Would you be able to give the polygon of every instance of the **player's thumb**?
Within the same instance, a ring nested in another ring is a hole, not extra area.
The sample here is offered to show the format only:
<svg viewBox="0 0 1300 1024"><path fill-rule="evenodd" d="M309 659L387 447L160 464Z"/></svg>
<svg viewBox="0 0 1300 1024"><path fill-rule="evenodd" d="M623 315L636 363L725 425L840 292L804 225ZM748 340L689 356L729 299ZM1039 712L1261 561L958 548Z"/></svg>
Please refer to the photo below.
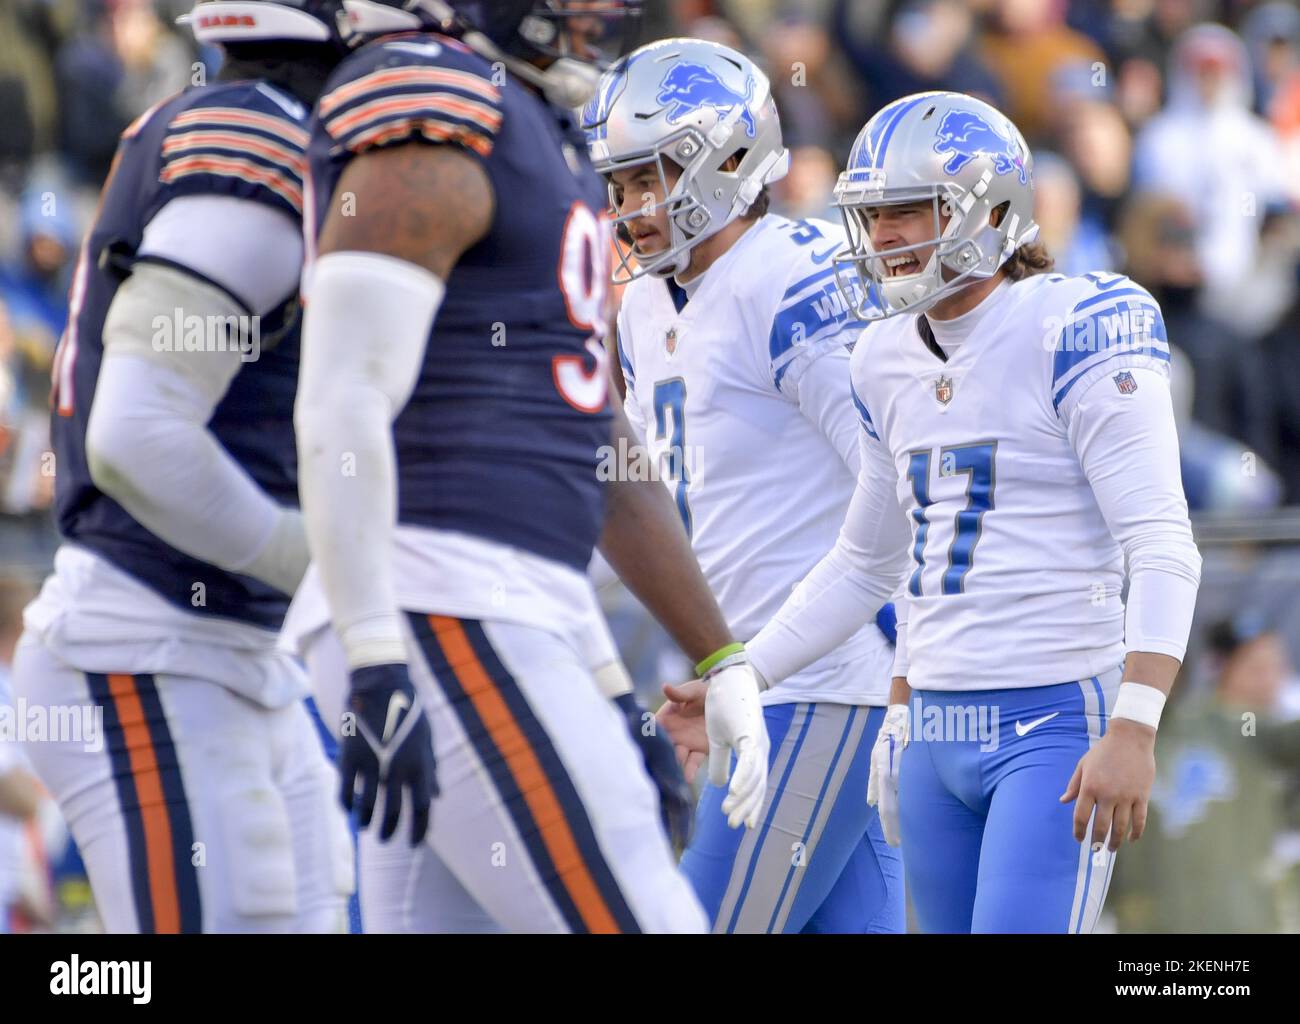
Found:
<svg viewBox="0 0 1300 1024"><path fill-rule="evenodd" d="M662 688L665 695L668 699L677 703L686 703L689 699L689 695L683 692L677 685L669 683L665 683Z"/></svg>
<svg viewBox="0 0 1300 1024"><path fill-rule="evenodd" d="M730 747L725 744L710 741L708 770L710 783L716 786L724 786L728 779L730 764Z"/></svg>

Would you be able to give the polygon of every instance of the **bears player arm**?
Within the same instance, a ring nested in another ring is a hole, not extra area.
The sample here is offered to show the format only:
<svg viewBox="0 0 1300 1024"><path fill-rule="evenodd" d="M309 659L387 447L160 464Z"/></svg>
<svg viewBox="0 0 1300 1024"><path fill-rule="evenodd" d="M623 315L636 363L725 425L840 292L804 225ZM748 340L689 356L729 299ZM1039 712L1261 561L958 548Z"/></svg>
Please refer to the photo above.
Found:
<svg viewBox="0 0 1300 1024"><path fill-rule="evenodd" d="M366 151L349 161L335 194L354 194L360 216L346 216L337 203L327 214L320 236L320 256L305 281L306 308L299 392L295 412L300 464L300 485L308 535L330 609L351 669L407 661L393 578L391 548L396 516L396 469L391 425L406 403L417 379L429 333L445 290L443 283L462 254L488 232L495 202L487 173L479 162L454 146L408 142Z"/></svg>
<svg viewBox="0 0 1300 1024"><path fill-rule="evenodd" d="M664 628L692 662L698 663L733 642L732 634L702 574L669 491L647 472L619 474L607 486L605 522L598 549L625 585ZM615 402L613 432L613 449L619 452L621 439L627 451L645 457L641 437ZM617 479L625 475L633 479Z"/></svg>
<svg viewBox="0 0 1300 1024"><path fill-rule="evenodd" d="M1201 558L1193 540L1181 478L1178 443L1167 376L1162 369L1135 366L1129 371L1137 387L1129 393L1121 392L1109 373L1092 382L1076 402L1063 408L1068 435L1108 527L1125 552L1129 582L1125 621L1126 652L1161 655L1180 663L1185 654L1200 577ZM1167 689L1178 666L1172 663L1164 672L1168 679L1143 678L1139 681ZM1137 678L1131 656L1125 677Z"/></svg>
<svg viewBox="0 0 1300 1024"><path fill-rule="evenodd" d="M895 469L887 453L865 428L860 435L860 473L836 546L809 572L769 623L747 645L751 663L770 687L841 645L874 616L895 591L905 561L909 532L895 493Z"/></svg>
<svg viewBox="0 0 1300 1024"><path fill-rule="evenodd" d="M302 251L300 227L286 213L254 200L215 195L190 195L172 199L148 223L131 276L117 289L103 328L104 355L85 438L88 466L94 483L161 540L192 556L222 568L251 575L289 594L295 589L309 559L300 514L280 506L254 483L206 428L213 412L245 361L238 344L221 351L190 351L181 343L188 324L244 323L282 303L295 292Z"/></svg>

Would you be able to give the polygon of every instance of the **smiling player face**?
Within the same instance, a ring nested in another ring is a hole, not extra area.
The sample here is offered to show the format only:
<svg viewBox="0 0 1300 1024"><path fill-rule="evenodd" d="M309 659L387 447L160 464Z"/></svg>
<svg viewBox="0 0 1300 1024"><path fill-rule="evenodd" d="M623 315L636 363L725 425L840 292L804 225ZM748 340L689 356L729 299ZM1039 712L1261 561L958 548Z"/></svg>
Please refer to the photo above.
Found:
<svg viewBox="0 0 1300 1024"><path fill-rule="evenodd" d="M937 246L921 244L936 238L935 212L933 203L927 200L921 202L870 207L864 209L860 215L872 248L882 258L885 277L898 278L918 273L924 269ZM946 228L950 217L941 210L939 214L937 233L941 234ZM890 256L889 252L919 245L920 248Z"/></svg>

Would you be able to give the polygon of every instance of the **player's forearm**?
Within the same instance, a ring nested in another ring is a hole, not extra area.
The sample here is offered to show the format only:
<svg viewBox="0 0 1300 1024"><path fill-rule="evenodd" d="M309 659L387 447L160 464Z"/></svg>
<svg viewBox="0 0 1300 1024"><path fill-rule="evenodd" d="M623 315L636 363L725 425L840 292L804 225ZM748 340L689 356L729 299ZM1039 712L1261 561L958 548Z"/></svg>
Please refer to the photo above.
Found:
<svg viewBox="0 0 1300 1024"><path fill-rule="evenodd" d="M1156 689L1167 696L1170 692L1181 665L1179 660L1164 654L1131 650L1125 657L1123 681L1138 682Z"/></svg>
<svg viewBox="0 0 1300 1024"><path fill-rule="evenodd" d="M87 429L87 461L94 483L158 538L191 556L224 569L250 574L286 593L292 593L307 565L306 541L298 512L280 506L257 486L207 429L212 412L241 366L239 350L186 352L178 346L155 347L152 335L156 322L175 323L177 309L204 322L239 322L241 307L218 289L174 268L144 264L119 288L103 331L105 353Z"/></svg>
<svg viewBox="0 0 1300 1024"><path fill-rule="evenodd" d="M889 700L889 705L909 705L911 698L911 688L905 677L896 675L891 680Z"/></svg>
<svg viewBox="0 0 1300 1024"><path fill-rule="evenodd" d="M658 480L651 479L635 481L615 481L608 484L605 525L599 544L600 551L624 583L693 662L698 663L734 640L732 634L703 576L668 491Z"/></svg>
<svg viewBox="0 0 1300 1024"><path fill-rule="evenodd" d="M444 289L436 277L415 265L374 253L338 252L321 257L308 284L299 393L295 410L299 457L300 488L308 535L333 621L352 668L406 661L404 635L395 594L392 554L397 505L396 464L391 425L413 389L428 333Z"/></svg>

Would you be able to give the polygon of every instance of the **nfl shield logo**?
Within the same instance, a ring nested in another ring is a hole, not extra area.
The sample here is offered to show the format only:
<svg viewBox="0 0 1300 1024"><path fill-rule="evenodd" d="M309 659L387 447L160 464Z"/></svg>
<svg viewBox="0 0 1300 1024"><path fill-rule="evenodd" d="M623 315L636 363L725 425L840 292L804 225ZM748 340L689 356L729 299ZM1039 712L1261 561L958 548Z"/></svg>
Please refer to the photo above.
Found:
<svg viewBox="0 0 1300 1024"><path fill-rule="evenodd" d="M1137 383L1130 371L1123 371L1115 376L1114 381L1118 389L1121 394L1131 394L1135 392L1137 388Z"/></svg>
<svg viewBox="0 0 1300 1024"><path fill-rule="evenodd" d="M947 405L951 400L953 396L953 383L950 377L942 376L937 381L935 385L935 398L943 405Z"/></svg>
<svg viewBox="0 0 1300 1024"><path fill-rule="evenodd" d="M666 349L669 355L674 354L677 344L677 333L675 328L670 328L667 333L665 340Z"/></svg>

